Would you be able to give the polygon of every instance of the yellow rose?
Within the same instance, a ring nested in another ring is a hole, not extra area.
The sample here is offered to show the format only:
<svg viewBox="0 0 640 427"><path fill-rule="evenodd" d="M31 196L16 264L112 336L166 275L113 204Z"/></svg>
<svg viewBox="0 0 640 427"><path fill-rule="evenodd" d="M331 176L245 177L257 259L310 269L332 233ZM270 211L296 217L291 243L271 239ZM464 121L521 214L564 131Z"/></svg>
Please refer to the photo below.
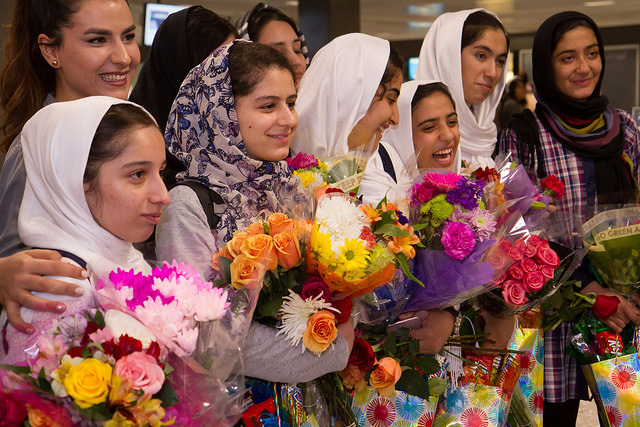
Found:
<svg viewBox="0 0 640 427"><path fill-rule="evenodd" d="M229 254L231 259L233 259L239 255L241 251L241 247L243 243L250 235L245 231L236 230L234 233L232 238L225 246Z"/></svg>
<svg viewBox="0 0 640 427"><path fill-rule="evenodd" d="M332 342L337 338L338 331L336 325L335 317L333 313L327 310L320 310L311 316L308 321L306 329L303 336L303 342L306 348L315 353L320 353L327 349Z"/></svg>
<svg viewBox="0 0 640 427"><path fill-rule="evenodd" d="M264 234L248 236L243 242L240 249L242 254L243 254L249 258L264 264L267 270L271 270L277 268L278 264L278 257L274 246L272 237Z"/></svg>
<svg viewBox="0 0 640 427"><path fill-rule="evenodd" d="M105 401L107 397L112 374L112 367L108 364L92 358L85 359L80 363L71 367L64 380L64 385L66 390L80 408L87 408L101 403Z"/></svg>
<svg viewBox="0 0 640 427"><path fill-rule="evenodd" d="M378 361L377 366L370 376L369 382L372 387L376 388L381 395L387 395L393 392L395 385L400 378L402 373L399 363L394 358L386 357Z"/></svg>
<svg viewBox="0 0 640 427"><path fill-rule="evenodd" d="M278 259L278 264L285 269L293 268L301 259L301 253L298 240L293 232L288 229L273 236L273 243L277 253Z"/></svg>
<svg viewBox="0 0 640 427"><path fill-rule="evenodd" d="M269 235L272 236L285 231L289 231L294 232L294 222L286 215L282 213L273 213L268 217L267 222L269 229Z"/></svg>
<svg viewBox="0 0 640 427"><path fill-rule="evenodd" d="M234 288L239 289L243 288L254 289L261 286L266 270L265 266L260 262L250 258L241 253L230 265L231 284Z"/></svg>

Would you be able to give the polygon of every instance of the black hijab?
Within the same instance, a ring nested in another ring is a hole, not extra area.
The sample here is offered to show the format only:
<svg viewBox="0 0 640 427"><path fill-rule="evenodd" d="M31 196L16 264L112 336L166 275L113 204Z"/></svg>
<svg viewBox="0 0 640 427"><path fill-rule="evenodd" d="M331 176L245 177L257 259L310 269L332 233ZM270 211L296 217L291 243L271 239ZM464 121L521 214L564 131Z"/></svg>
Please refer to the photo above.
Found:
<svg viewBox="0 0 640 427"><path fill-rule="evenodd" d="M135 86L128 100L143 106L155 118L160 130L164 133L171 107L182 82L188 73L196 64L191 64L189 60L186 32L188 12L196 6L169 15L158 28L147 58L141 69Z"/></svg>

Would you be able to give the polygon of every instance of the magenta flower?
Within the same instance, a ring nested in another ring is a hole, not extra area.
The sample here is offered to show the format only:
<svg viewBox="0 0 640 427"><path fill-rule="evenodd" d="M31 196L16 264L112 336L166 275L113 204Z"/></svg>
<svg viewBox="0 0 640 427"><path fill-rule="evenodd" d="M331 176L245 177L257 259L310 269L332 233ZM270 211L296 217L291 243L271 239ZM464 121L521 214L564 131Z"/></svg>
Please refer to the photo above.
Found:
<svg viewBox="0 0 640 427"><path fill-rule="evenodd" d="M476 242L474 232L472 228L461 222L455 221L453 222L448 222L444 227L441 242L444 248L445 252L450 258L458 260L463 260L472 252L475 247Z"/></svg>
<svg viewBox="0 0 640 427"><path fill-rule="evenodd" d="M318 159L311 154L303 153L305 152L299 152L293 159L289 157L286 160L289 168L292 172L298 169L307 169L318 165Z"/></svg>

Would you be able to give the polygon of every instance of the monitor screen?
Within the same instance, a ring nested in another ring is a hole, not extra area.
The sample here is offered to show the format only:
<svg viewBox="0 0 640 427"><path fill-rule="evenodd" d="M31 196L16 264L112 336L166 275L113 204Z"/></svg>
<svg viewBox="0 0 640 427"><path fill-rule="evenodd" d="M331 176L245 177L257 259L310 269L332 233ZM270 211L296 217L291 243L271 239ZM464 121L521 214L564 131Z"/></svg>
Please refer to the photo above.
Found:
<svg viewBox="0 0 640 427"><path fill-rule="evenodd" d="M173 13L186 8L190 6L167 4L151 3L147 3L145 9L144 38L144 45L151 46L156 32L161 23L167 18L169 14Z"/></svg>
<svg viewBox="0 0 640 427"><path fill-rule="evenodd" d="M417 71L419 57L410 57L408 60L408 64L407 68L408 72L408 78L411 80L415 80Z"/></svg>

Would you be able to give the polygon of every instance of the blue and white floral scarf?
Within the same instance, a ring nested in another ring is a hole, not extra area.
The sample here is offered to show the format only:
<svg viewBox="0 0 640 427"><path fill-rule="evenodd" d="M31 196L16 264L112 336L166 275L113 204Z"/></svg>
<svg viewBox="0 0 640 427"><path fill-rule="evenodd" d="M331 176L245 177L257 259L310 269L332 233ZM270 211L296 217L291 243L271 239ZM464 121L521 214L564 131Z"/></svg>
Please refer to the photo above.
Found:
<svg viewBox="0 0 640 427"><path fill-rule="evenodd" d="M235 43L246 42L237 40L217 49L200 64L191 70L183 82L171 110L165 134L165 142L169 151L187 166L187 170L178 174L177 181L192 180L202 183L221 195L226 202L217 230L218 243L224 243L231 239L235 230L244 228L254 221L265 217L270 213L281 210L288 205L307 202L301 191L299 179L291 176L286 161L270 162L256 160L248 157L239 128L228 65L230 48Z"/></svg>

